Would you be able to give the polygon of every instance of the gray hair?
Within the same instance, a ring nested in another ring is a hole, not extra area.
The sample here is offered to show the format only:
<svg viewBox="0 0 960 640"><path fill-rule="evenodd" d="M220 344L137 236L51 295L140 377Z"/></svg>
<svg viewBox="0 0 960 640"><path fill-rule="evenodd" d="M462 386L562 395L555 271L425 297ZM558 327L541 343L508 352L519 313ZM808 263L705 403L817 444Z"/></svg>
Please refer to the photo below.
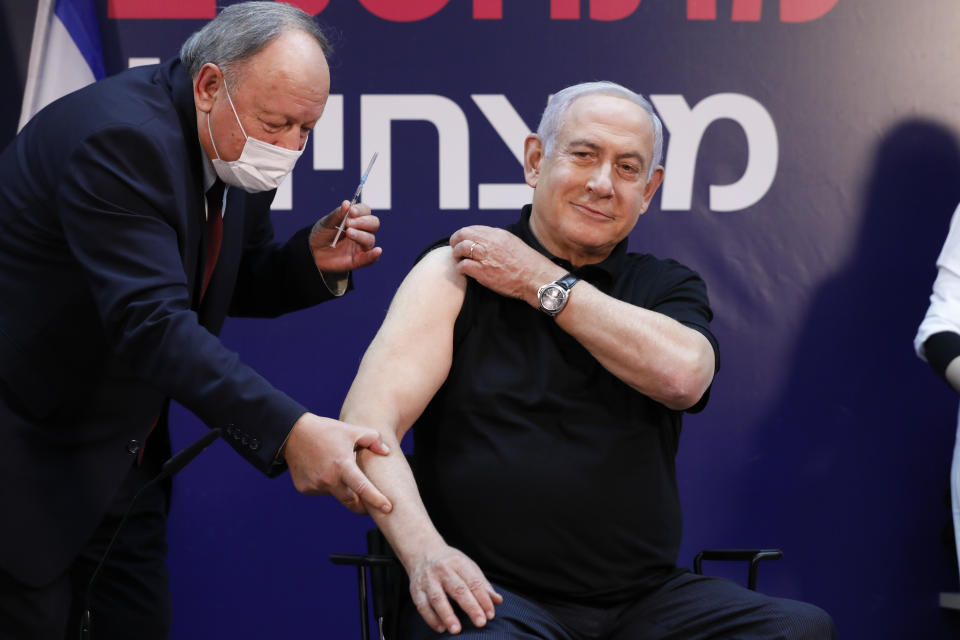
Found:
<svg viewBox="0 0 960 640"><path fill-rule="evenodd" d="M654 134L654 145L652 161L648 169L648 180L653 174L653 170L661 164L663 144L663 127L651 104L644 97L621 85L607 81L597 81L578 84L566 88L551 96L543 113L538 127L537 134L544 144L544 155L551 155L566 111L576 99L589 95L609 95L626 99L640 106L649 116Z"/></svg>
<svg viewBox="0 0 960 640"><path fill-rule="evenodd" d="M315 38L326 57L330 54L331 48L326 36L310 15L300 9L281 2L267 1L251 1L225 7L218 16L188 38L181 48L180 59L187 68L192 78L196 78L204 64L212 63L218 66L226 76L231 73L233 66L249 59L280 35L293 30L300 30Z"/></svg>

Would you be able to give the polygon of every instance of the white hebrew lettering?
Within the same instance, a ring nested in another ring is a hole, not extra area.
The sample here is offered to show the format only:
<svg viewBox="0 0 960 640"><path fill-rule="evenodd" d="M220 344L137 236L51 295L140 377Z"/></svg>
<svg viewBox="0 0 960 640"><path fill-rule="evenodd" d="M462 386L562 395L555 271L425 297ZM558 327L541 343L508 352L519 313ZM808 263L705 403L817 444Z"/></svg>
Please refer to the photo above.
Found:
<svg viewBox="0 0 960 640"><path fill-rule="evenodd" d="M524 141L531 131L503 94L475 94L470 96L519 163L523 167ZM480 183L478 187L478 206L480 210L499 209L516 209L521 205L531 201L533 190L526 183L508 184L500 184Z"/></svg>
<svg viewBox="0 0 960 640"><path fill-rule="evenodd" d="M746 95L731 93L723 93L707 97L691 109L681 95L652 95L651 99L670 133L669 145L665 162L666 168L661 200L661 210L690 210L692 203L693 180L700 143L707 127L716 120L727 118L734 120L744 131L748 147L747 165L743 175L737 182L727 185L711 185L709 206L712 211L734 211L744 209L756 203L767 193L776 175L779 155L777 130L769 112L756 100Z"/></svg>
<svg viewBox="0 0 960 640"><path fill-rule="evenodd" d="M467 121L461 109L451 99L438 95L362 95L361 103L361 172L375 151L379 153L376 170L372 171L364 189L364 200L374 209L391 209L392 177L391 123L396 120L426 120L436 127L438 135L439 175L439 208L444 209L468 209L470 205L469 190L469 134ZM411 164L417 161L416 155L402 159ZM423 153L423 149L415 149L414 154Z"/></svg>

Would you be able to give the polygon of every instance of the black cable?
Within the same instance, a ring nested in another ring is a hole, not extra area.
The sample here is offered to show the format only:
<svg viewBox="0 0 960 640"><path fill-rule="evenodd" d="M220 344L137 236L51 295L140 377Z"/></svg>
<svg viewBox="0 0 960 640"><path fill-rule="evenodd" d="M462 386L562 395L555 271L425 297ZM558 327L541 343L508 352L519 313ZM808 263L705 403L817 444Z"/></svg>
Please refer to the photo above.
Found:
<svg viewBox="0 0 960 640"><path fill-rule="evenodd" d="M91 575L84 597L84 609L81 616L80 633L82 640L92 640L92 629L91 600L95 582L100 573L111 550L131 512L133 507L144 490L172 476L181 470L221 435L221 428L213 428L199 439L166 461L157 475L141 487L131 500L124 514L102 556Z"/></svg>

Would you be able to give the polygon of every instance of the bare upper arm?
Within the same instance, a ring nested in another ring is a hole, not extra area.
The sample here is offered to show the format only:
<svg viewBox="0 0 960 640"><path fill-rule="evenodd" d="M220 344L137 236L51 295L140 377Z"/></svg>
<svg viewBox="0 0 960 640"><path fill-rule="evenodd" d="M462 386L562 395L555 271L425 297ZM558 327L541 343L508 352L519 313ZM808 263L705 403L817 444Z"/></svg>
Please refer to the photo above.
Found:
<svg viewBox="0 0 960 640"><path fill-rule="evenodd" d="M454 324L462 306L466 287L466 278L458 274L450 247L441 247L424 256L407 275L394 297L383 323L367 350L343 406L340 417L345 421L393 431L399 441L427 405L448 375L452 360Z"/></svg>

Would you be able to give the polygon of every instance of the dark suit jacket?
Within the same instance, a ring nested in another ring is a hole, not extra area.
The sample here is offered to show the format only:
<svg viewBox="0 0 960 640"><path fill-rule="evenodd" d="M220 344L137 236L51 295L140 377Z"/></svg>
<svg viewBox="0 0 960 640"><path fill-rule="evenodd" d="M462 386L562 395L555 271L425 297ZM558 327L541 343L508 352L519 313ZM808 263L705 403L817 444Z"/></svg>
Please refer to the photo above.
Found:
<svg viewBox="0 0 960 640"><path fill-rule="evenodd" d="M226 314L269 317L331 298L311 258L305 228L284 245L275 243L268 209L274 192L253 195L229 189L222 246L216 270L201 306L198 301L206 233L202 180L203 171L190 76L176 59L161 65L130 70L69 95L38 114L0 156L0 514L0 567L21 581L40 586L63 572L92 532L133 461L134 441L142 442L169 398L177 400L209 425L224 427L238 452L270 476L284 470L274 457L294 422L306 410L246 366L216 338Z"/></svg>

